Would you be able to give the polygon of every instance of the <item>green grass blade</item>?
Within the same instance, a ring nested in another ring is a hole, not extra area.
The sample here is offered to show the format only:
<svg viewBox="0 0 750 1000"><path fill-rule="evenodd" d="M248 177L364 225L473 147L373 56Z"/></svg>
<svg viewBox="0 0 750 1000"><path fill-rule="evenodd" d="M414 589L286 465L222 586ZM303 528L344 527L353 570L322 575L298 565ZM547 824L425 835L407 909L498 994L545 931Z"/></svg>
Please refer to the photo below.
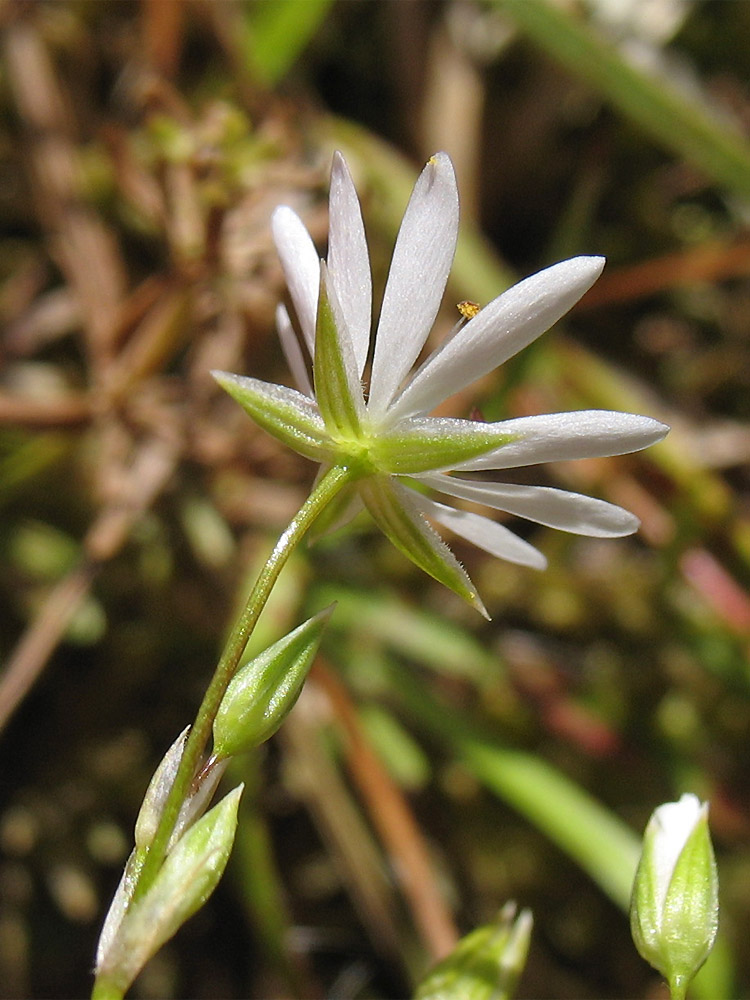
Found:
<svg viewBox="0 0 750 1000"><path fill-rule="evenodd" d="M282 79L315 34L331 6L332 0L264 0L248 6L247 11L245 43L254 71L265 84L273 85Z"/></svg>
<svg viewBox="0 0 750 1000"><path fill-rule="evenodd" d="M628 910L632 882L640 851L640 837L625 824L554 767L529 753L502 747L476 730L469 721L435 701L409 671L393 671L393 680L413 717L435 737L448 742L470 770L484 785L523 815L581 867L619 907Z"/></svg>
<svg viewBox="0 0 750 1000"><path fill-rule="evenodd" d="M666 78L659 78L637 68L621 56L615 47L600 38L590 26L564 6L541 0L493 0L493 5L511 18L520 30L577 77L583 80L664 148L683 157L717 183L743 197L750 197L750 145L737 133L726 127L692 96L682 92Z"/></svg>

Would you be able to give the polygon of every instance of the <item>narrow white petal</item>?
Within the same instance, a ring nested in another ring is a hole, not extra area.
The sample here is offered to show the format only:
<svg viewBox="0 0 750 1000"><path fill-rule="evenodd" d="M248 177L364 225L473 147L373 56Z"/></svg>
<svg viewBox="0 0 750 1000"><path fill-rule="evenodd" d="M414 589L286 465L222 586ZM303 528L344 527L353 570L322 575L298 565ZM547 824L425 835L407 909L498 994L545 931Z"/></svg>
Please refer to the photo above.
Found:
<svg viewBox="0 0 750 1000"><path fill-rule="evenodd" d="M276 311L276 322L279 338L287 363L299 390L309 396L313 398L313 391L306 364L300 344L287 311L284 305L278 304Z"/></svg>
<svg viewBox="0 0 750 1000"><path fill-rule="evenodd" d="M545 569L547 561L543 554L502 525L484 516L465 511L457 510L417 494L416 504L426 515L490 554L514 563L537 569Z"/></svg>
<svg viewBox="0 0 750 1000"><path fill-rule="evenodd" d="M493 425L515 438L508 443L481 456L456 465L456 471L510 468L553 461L613 456L641 450L661 440L668 432L669 428L655 419L632 414L601 410L586 410L516 418Z"/></svg>
<svg viewBox="0 0 750 1000"><path fill-rule="evenodd" d="M370 411L376 416L382 415L420 352L432 327L440 305L454 256L458 229L458 196L454 170L446 153L437 153L426 165L416 184L404 216L394 251L383 302L375 345L369 404Z"/></svg>
<svg viewBox="0 0 750 1000"><path fill-rule="evenodd" d="M632 513L605 501L558 489L529 485L473 482L444 475L428 474L419 476L419 480L439 492L476 502L557 529L594 537L618 537L631 534L637 530L640 521Z"/></svg>
<svg viewBox="0 0 750 1000"><path fill-rule="evenodd" d="M372 293L371 275L368 250L360 205L350 173L342 155L336 151L333 161L330 189L328 267L351 339L360 379L367 357L370 337Z"/></svg>
<svg viewBox="0 0 750 1000"><path fill-rule="evenodd" d="M604 266L604 257L577 257L557 264L527 278L509 289L485 307L453 337L448 340L426 360L391 408L392 416L397 419L410 414L428 412L446 398L495 368L527 346L562 317L592 285L599 276Z"/></svg>
<svg viewBox="0 0 750 1000"><path fill-rule="evenodd" d="M292 209L286 206L279 206L272 215L272 232L292 301L299 321L302 334L312 357L314 353L315 328L320 276L319 257L312 240L303 223Z"/></svg>

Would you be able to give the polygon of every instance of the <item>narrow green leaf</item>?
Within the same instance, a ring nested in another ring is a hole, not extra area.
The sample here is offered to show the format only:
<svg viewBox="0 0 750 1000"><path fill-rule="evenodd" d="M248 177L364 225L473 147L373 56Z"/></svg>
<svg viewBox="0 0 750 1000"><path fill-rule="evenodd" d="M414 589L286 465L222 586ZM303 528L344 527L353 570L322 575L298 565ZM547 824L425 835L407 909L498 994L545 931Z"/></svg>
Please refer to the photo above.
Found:
<svg viewBox="0 0 750 1000"><path fill-rule="evenodd" d="M571 780L548 763L528 753L503 747L484 734L466 718L439 704L413 674L401 670L393 672L393 682L416 720L433 735L451 745L458 756L483 784L522 814L583 869L618 906L628 912L632 884L640 852L640 838L624 823Z"/></svg>
<svg viewBox="0 0 750 1000"><path fill-rule="evenodd" d="M666 78L647 73L626 60L613 45L607 43L578 15L575 8L545 0L493 0L494 6L511 16L520 29L577 77L584 80L665 148L683 157L717 183L746 198L750 195L750 145L740 134L727 128L691 95L681 92Z"/></svg>
<svg viewBox="0 0 750 1000"><path fill-rule="evenodd" d="M332 0L264 0L246 6L246 20L247 30L244 40L244 46L249 62L263 83L274 84L282 79L315 34L331 6Z"/></svg>

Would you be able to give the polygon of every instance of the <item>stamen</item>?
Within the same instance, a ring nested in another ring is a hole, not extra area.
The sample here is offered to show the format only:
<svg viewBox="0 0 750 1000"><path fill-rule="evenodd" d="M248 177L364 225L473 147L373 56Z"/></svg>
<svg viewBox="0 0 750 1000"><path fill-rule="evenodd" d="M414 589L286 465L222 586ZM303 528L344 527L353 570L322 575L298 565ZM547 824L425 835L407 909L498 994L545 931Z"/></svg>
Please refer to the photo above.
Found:
<svg viewBox="0 0 750 1000"><path fill-rule="evenodd" d="M469 300L464 300L456 304L457 308L464 319L469 320L474 318L478 314L481 309L481 307L479 303Z"/></svg>

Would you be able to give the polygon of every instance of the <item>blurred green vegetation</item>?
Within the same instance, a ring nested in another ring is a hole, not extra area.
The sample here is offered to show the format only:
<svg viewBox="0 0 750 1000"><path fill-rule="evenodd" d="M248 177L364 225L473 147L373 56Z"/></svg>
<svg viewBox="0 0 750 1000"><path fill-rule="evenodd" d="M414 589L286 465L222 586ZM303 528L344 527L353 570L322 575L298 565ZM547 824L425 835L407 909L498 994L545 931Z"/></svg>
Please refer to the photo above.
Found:
<svg viewBox="0 0 750 1000"><path fill-rule="evenodd" d="M489 301L515 278L572 253L604 253L610 262L600 282L563 324L453 403L457 415L477 404L487 418L594 406L648 413L674 425L668 440L642 455L528 471L528 479L602 496L635 511L643 522L638 537L604 542L513 524L549 556L550 569L539 575L456 546L494 619L488 624L429 581L362 522L301 552L286 569L252 644L255 652L334 600L339 601L320 659L301 701L276 738L233 768L246 785L236 851L219 892L150 965L133 988L133 997L403 997L454 937L492 920L508 899L534 911L534 938L519 997L665 996L631 943L625 909L640 834L653 807L688 790L708 799L721 879L721 942L693 989L697 998L750 996L750 785L750 570L748 376L750 369L750 140L750 5L744 2L481 0L352 0L7 2L1 6L0 245L0 623L2 754L0 813L0 997L84 996L100 924L132 841L132 824L153 767L196 708L235 606L311 482L312 468L256 430L207 375L215 367L286 381L272 319L284 290L267 223L276 204L292 204L324 248L327 174L333 149L344 150L362 198L378 294L401 215L420 164L439 147L454 157L462 196L462 234L437 338L452 327L458 300Z"/></svg>

